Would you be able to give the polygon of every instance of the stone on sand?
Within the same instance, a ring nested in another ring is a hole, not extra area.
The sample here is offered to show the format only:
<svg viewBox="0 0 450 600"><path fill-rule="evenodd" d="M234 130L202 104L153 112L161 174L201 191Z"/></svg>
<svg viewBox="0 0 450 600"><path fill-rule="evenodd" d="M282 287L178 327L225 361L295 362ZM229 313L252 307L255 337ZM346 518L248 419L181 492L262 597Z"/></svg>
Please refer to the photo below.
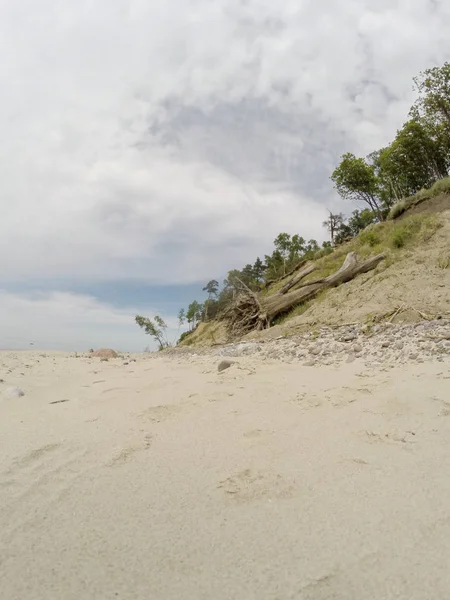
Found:
<svg viewBox="0 0 450 600"><path fill-rule="evenodd" d="M5 390L4 395L8 398L16 398L24 396L25 394L23 390L17 387L10 387Z"/></svg>
<svg viewBox="0 0 450 600"><path fill-rule="evenodd" d="M97 357L103 359L117 358L118 356L117 352L115 350L108 348L103 348L91 352L90 355L92 357Z"/></svg>

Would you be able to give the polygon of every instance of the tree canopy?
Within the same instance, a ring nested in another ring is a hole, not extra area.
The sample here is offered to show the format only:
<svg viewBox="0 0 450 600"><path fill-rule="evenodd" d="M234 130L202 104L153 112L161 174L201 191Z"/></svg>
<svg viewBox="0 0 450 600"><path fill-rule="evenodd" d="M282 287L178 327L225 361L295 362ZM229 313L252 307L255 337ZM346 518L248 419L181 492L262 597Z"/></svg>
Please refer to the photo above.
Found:
<svg viewBox="0 0 450 600"><path fill-rule="evenodd" d="M450 168L450 63L446 62L443 66L430 68L419 75L414 81L418 96L409 113L409 118L397 132L393 141L386 147L375 151L365 158L349 153L343 155L340 162L331 175L336 190L343 199L366 204L379 221L384 219L393 203L422 189L430 187L436 181L447 176Z"/></svg>

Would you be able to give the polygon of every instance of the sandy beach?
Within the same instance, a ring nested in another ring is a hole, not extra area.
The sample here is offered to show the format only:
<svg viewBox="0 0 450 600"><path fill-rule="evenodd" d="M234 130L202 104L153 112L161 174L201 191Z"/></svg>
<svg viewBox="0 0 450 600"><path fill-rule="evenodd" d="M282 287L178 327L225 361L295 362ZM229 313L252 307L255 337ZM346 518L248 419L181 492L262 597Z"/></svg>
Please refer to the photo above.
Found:
<svg viewBox="0 0 450 600"><path fill-rule="evenodd" d="M0 597L10 600L149 600L313 600L422 600L448 597L450 588L450 375L449 359L371 368L359 360L346 364L309 367L243 356L220 374L216 368L221 359L214 355L160 357L136 355L103 361L84 355L31 352L1 352L0 357ZM24 390L23 397L11 394L14 387Z"/></svg>

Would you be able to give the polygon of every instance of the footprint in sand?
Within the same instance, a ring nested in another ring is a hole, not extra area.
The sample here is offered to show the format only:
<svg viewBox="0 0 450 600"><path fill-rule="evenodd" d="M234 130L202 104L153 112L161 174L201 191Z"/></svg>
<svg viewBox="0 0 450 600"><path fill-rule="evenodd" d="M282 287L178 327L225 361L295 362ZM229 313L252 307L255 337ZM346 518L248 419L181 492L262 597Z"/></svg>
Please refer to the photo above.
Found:
<svg viewBox="0 0 450 600"><path fill-rule="evenodd" d="M135 454L149 449L152 443L152 434L147 434L144 438L143 442L137 445L128 447L121 450L106 464L110 467L115 467L120 466L130 461Z"/></svg>
<svg viewBox="0 0 450 600"><path fill-rule="evenodd" d="M177 405L158 405L160 406L151 407L142 412L140 415L143 419L158 423L166 420L173 417L181 411L181 407Z"/></svg>
<svg viewBox="0 0 450 600"><path fill-rule="evenodd" d="M244 433L243 436L246 438L254 439L255 438L259 438L264 435L264 431L259 429L253 429L255 430L250 430Z"/></svg>
<svg viewBox="0 0 450 600"><path fill-rule="evenodd" d="M290 403L298 406L302 408L307 410L315 408L322 406L323 402L317 395L313 394L309 394L305 392L299 392L294 397L289 400Z"/></svg>
<svg viewBox="0 0 450 600"><path fill-rule="evenodd" d="M269 430L253 429L243 433L243 437L251 442L251 446L265 444L269 443L270 439L274 432L273 430Z"/></svg>
<svg viewBox="0 0 450 600"><path fill-rule="evenodd" d="M48 444L38 448L32 451L21 458L17 459L13 464L13 468L21 469L34 463L39 462L47 454L51 453L60 447L61 444L55 443L53 444Z"/></svg>
<svg viewBox="0 0 450 600"><path fill-rule="evenodd" d="M7 500L11 505L11 510L19 510L28 504L32 506L37 505L40 498L46 505L52 503L55 499L69 489L75 479L79 477L85 468L87 451L73 448L59 444L48 444L34 450L22 457L16 458L5 472L1 473L1 481L11 489Z"/></svg>
<svg viewBox="0 0 450 600"><path fill-rule="evenodd" d="M294 485L290 484L283 479L281 475L272 473L267 473L246 469L231 476L220 482L217 488L223 490L226 496L235 501L244 502L248 502L262 498L266 498L270 499L275 498L291 498L295 490Z"/></svg>

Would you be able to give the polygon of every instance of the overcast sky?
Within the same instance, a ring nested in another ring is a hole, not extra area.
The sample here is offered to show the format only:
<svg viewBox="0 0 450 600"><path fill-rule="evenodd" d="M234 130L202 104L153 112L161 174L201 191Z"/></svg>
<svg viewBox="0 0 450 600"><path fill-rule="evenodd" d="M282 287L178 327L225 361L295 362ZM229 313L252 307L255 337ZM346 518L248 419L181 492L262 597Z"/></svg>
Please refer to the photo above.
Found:
<svg viewBox="0 0 450 600"><path fill-rule="evenodd" d="M448 60L450 53L450 3L446 0L213 0L2 0L0 7L0 199L0 348L27 347L30 341L43 348L83 350L90 347L111 346L126 350L142 350L149 342L132 322L135 312L165 315L174 328L178 309L200 295L204 283L269 252L274 238L282 231L324 240L321 224L328 208L349 213L354 207L340 203L328 178L342 153L350 151L363 155L389 142L403 122L414 97L411 78L422 70Z"/></svg>

